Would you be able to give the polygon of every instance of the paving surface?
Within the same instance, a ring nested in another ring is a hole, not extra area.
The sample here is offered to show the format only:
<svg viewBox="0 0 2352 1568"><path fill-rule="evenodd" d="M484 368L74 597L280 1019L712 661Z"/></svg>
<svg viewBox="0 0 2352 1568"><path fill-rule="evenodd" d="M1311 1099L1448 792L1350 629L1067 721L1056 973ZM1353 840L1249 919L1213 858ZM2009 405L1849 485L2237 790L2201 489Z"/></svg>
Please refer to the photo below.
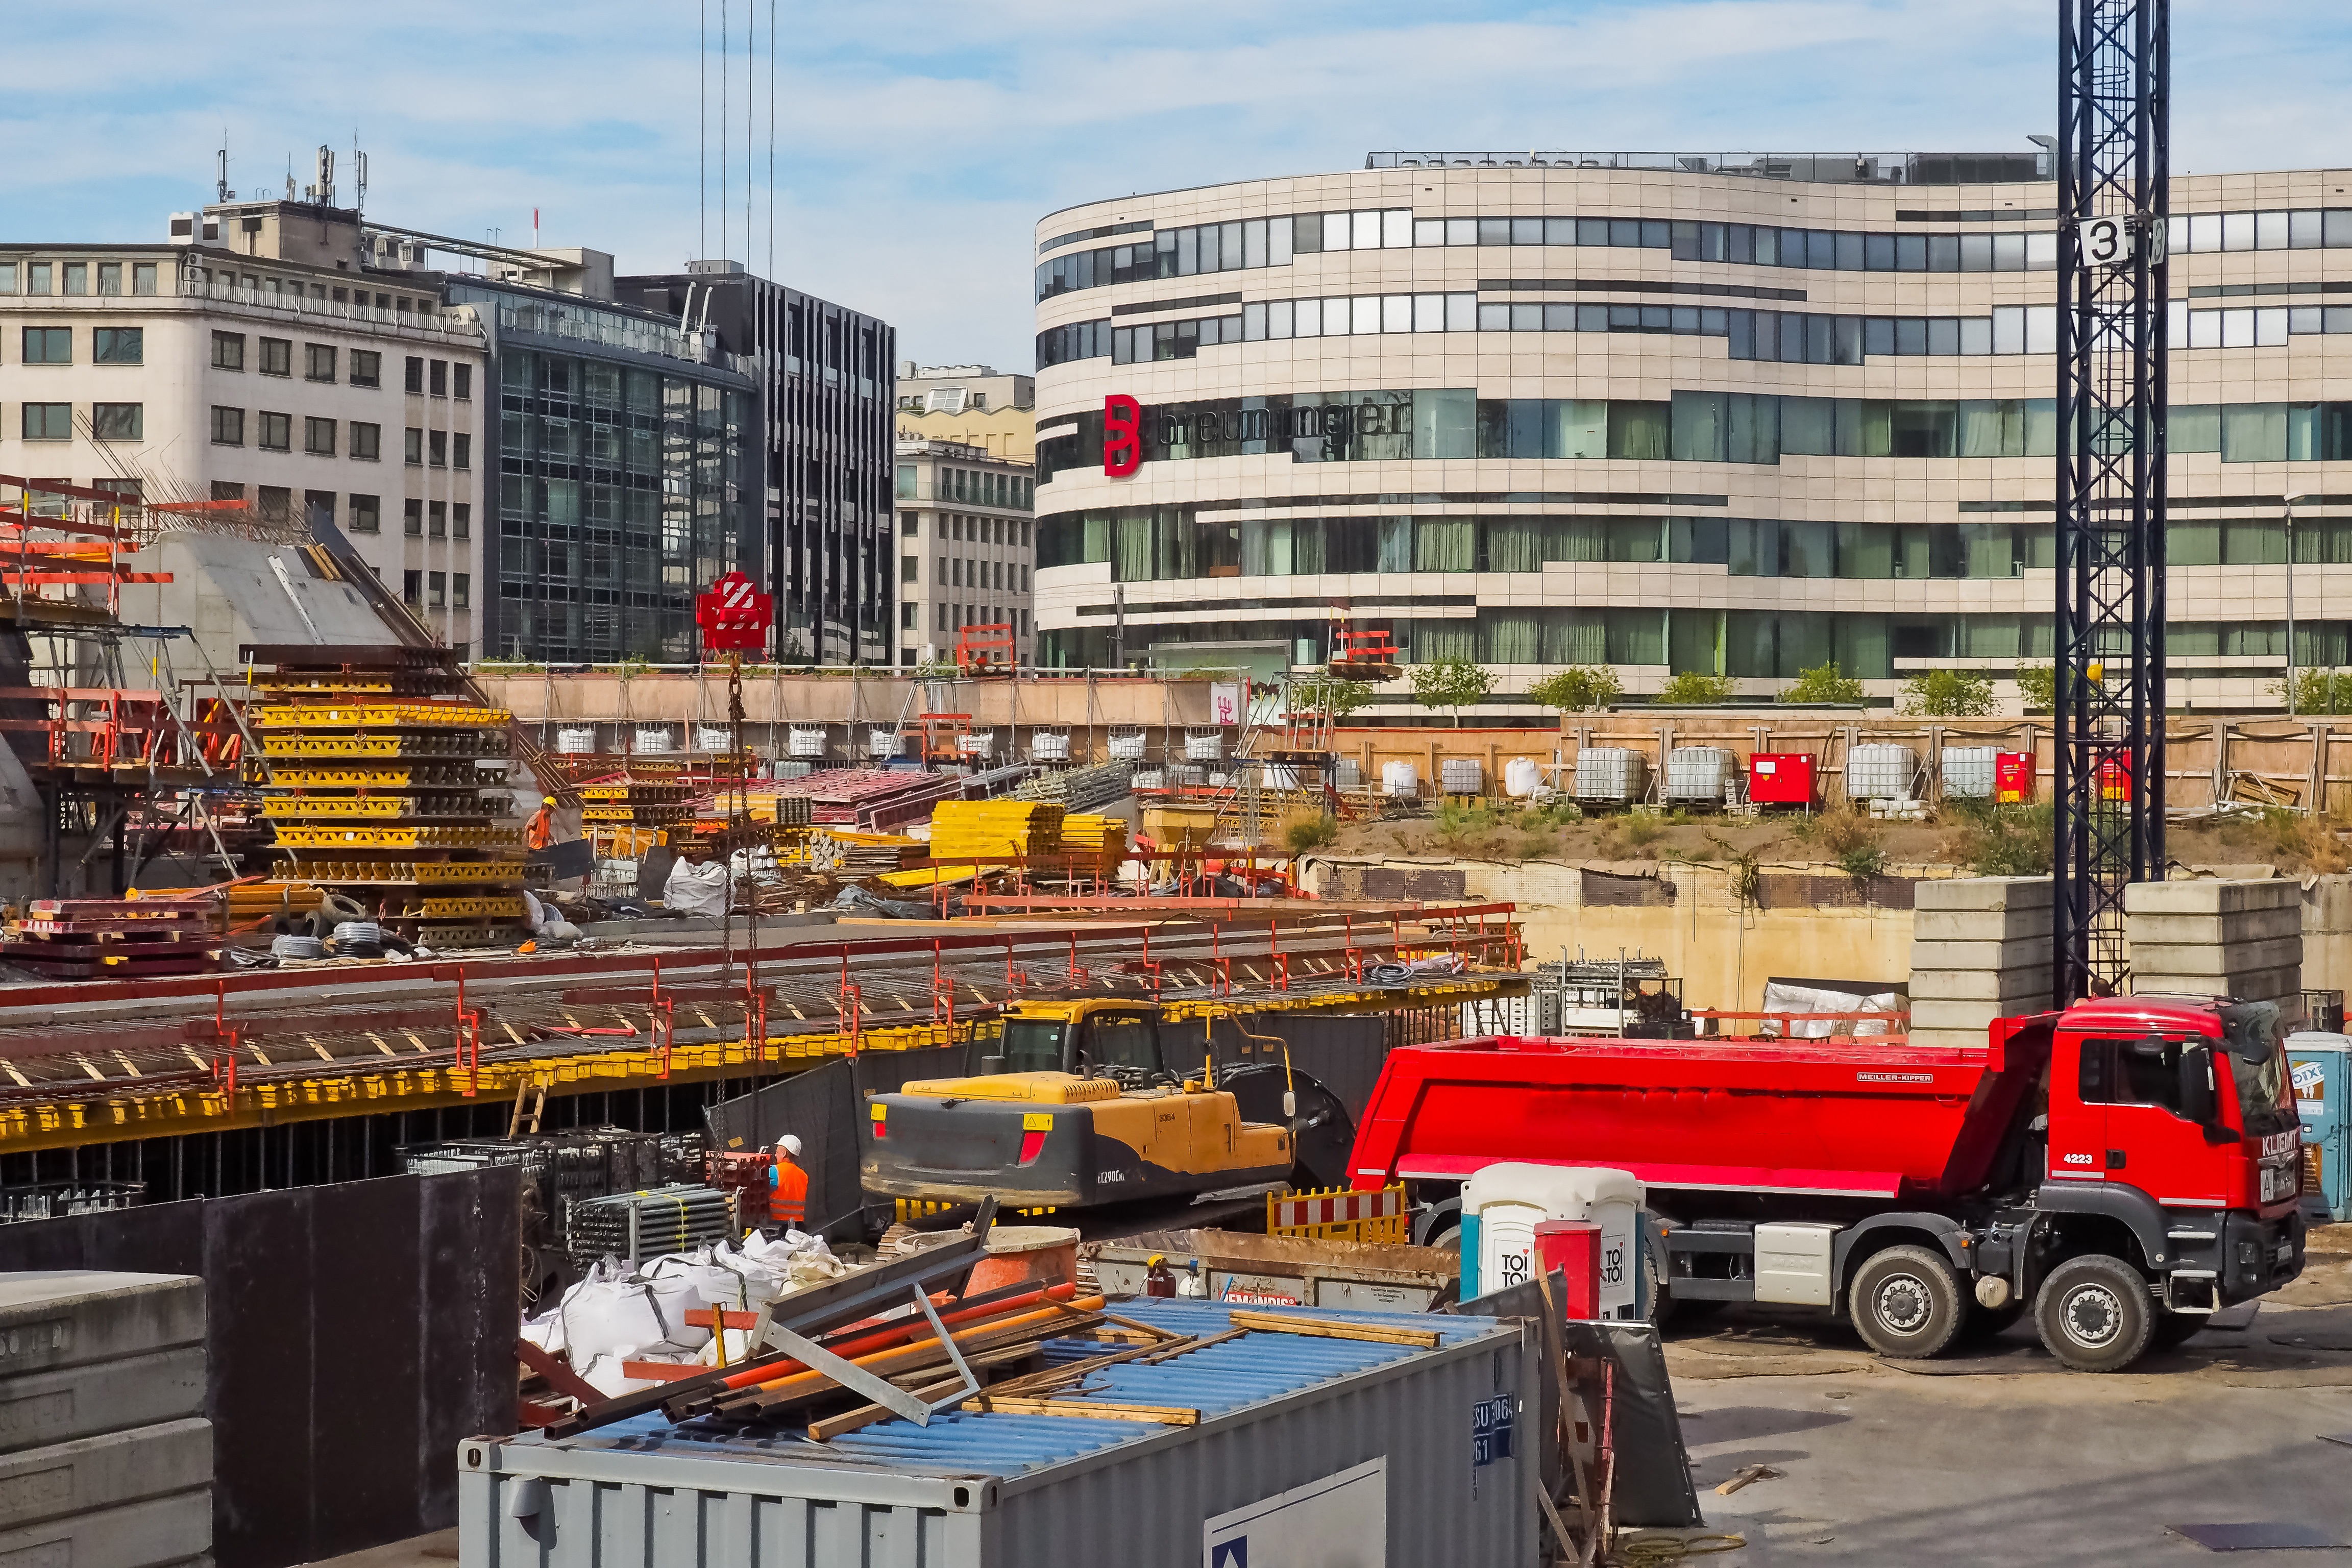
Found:
<svg viewBox="0 0 2352 1568"><path fill-rule="evenodd" d="M1924 1363L1879 1362L1847 1331L1737 1311L1669 1332L1668 1356L1709 1530L1745 1536L1744 1548L1692 1561L1730 1568L1784 1563L2099 1565L2205 1562L2231 1565L2352 1563L2352 1226L2316 1233L2305 1276L2283 1291L2121 1375L2070 1374L2043 1352L2025 1321L1977 1351ZM2168 1527L2213 1524L2291 1526L2316 1549L2215 1552ZM1752 1464L1782 1472L1721 1497L1712 1489Z"/></svg>

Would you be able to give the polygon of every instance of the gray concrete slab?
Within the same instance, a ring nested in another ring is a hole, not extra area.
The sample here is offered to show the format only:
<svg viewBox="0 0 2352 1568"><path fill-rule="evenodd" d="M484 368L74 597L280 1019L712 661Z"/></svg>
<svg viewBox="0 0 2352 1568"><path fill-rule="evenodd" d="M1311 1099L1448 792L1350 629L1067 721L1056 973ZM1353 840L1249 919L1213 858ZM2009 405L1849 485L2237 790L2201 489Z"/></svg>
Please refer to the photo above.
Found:
<svg viewBox="0 0 2352 1568"><path fill-rule="evenodd" d="M2142 943L2175 944L2264 941L2304 934L2306 912L2299 907L2284 906L2237 913L2137 914L2126 918L2126 940L2136 947Z"/></svg>
<svg viewBox="0 0 2352 1568"><path fill-rule="evenodd" d="M203 1414L205 1385L205 1354L202 1346L184 1346L156 1352L0 1380L0 1453L64 1442L91 1435L149 1426Z"/></svg>
<svg viewBox="0 0 2352 1568"><path fill-rule="evenodd" d="M455 1528L311 1563L307 1568L445 1568L459 1560L458 1531Z"/></svg>
<svg viewBox="0 0 2352 1568"><path fill-rule="evenodd" d="M1915 941L2019 942L2047 941L2054 926L2050 909L2021 910L1949 910L1921 908L1914 911Z"/></svg>
<svg viewBox="0 0 2352 1568"><path fill-rule="evenodd" d="M1783 1563L2084 1565L2225 1563L2236 1568L2352 1562L2352 1549L2213 1553L2167 1529L2172 1524L2283 1522L2352 1544L2352 1448L2322 1438L2352 1432L2352 1226L2319 1232L2307 1274L2286 1290L2120 1375L2074 1375L2056 1367L2022 1322L1982 1347L1923 1363L1876 1361L1848 1331L1738 1310L1669 1333L1668 1355L1708 1529L1745 1536L1746 1547L1703 1560L1729 1568ZM1712 1489L1757 1463L1782 1472L1724 1497Z"/></svg>
<svg viewBox="0 0 2352 1568"><path fill-rule="evenodd" d="M189 1276L72 1270L28 1271L0 1275L0 1378L92 1363L185 1344L202 1345L205 1334L203 1281Z"/></svg>
<svg viewBox="0 0 2352 1568"><path fill-rule="evenodd" d="M1914 889L1915 909L1921 910L2049 910L2053 904L2053 883L2050 878L1979 878L1922 879Z"/></svg>
<svg viewBox="0 0 2352 1568"><path fill-rule="evenodd" d="M2134 883L2124 890L2126 918L2147 914L2234 914L2251 910L2301 907L2301 891L2298 882L2285 879L2216 879Z"/></svg>

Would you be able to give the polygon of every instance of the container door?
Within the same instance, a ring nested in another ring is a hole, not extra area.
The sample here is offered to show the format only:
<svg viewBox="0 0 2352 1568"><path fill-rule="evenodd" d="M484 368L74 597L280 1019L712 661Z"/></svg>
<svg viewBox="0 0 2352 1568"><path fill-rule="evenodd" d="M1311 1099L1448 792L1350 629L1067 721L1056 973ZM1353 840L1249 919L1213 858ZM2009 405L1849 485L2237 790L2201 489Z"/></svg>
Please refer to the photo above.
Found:
<svg viewBox="0 0 2352 1568"><path fill-rule="evenodd" d="M1527 1282L1532 1278L1536 1225L1551 1216L1540 1206L1522 1203L1502 1202L1486 1204L1478 1213L1478 1293L1485 1294Z"/></svg>

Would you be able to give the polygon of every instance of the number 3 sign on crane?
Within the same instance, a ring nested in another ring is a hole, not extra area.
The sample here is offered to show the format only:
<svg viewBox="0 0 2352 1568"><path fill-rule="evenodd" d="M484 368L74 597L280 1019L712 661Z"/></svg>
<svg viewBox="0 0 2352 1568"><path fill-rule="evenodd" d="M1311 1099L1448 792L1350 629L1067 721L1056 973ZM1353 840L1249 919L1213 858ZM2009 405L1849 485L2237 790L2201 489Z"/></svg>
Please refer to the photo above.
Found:
<svg viewBox="0 0 2352 1568"><path fill-rule="evenodd" d="M2082 227L2084 265L2087 268L2116 268L2132 264L2143 233L2152 237L2148 264L2155 266L2166 260L2166 224L2163 218L2142 215L2100 216L2084 221Z"/></svg>

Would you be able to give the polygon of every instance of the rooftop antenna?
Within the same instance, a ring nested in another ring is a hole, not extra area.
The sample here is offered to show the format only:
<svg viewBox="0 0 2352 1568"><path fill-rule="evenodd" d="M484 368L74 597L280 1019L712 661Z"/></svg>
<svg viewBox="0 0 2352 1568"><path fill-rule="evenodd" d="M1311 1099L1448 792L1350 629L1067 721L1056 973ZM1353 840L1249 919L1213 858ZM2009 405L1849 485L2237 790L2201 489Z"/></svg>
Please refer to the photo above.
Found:
<svg viewBox="0 0 2352 1568"><path fill-rule="evenodd" d="M229 160L227 130L225 125L220 147L216 152L216 199L223 204L235 199L235 194L228 184L228 171Z"/></svg>
<svg viewBox="0 0 2352 1568"><path fill-rule="evenodd" d="M285 199L290 203L298 199L296 183L291 165L290 151L288 155L285 191Z"/></svg>
<svg viewBox="0 0 2352 1568"><path fill-rule="evenodd" d="M354 212L363 210L368 181L368 166L366 153L360 149L355 128L354 138L353 168L355 185Z"/></svg>
<svg viewBox="0 0 2352 1568"><path fill-rule="evenodd" d="M316 163L317 184L313 188L314 199L320 206L331 206L333 203L334 153L328 144L320 144L317 151Z"/></svg>

